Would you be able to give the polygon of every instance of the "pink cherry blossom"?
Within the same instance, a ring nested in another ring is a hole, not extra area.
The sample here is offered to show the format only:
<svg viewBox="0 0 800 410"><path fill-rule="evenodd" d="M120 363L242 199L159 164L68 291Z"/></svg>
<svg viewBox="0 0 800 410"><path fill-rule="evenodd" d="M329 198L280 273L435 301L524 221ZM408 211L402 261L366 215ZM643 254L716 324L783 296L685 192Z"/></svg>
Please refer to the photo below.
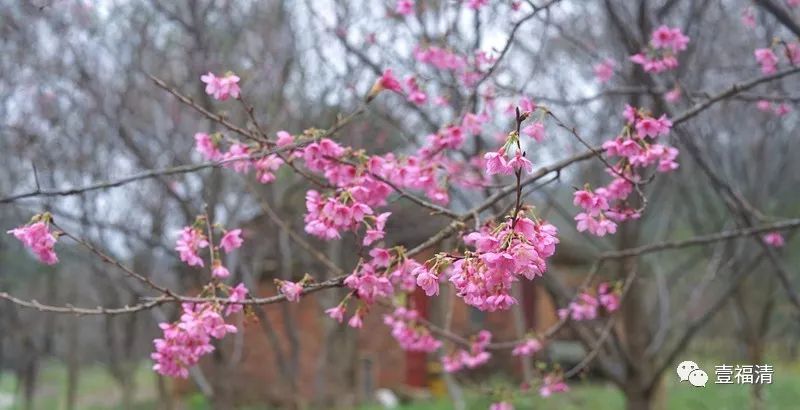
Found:
<svg viewBox="0 0 800 410"><path fill-rule="evenodd" d="M569 387L563 380L560 376L552 375L548 375L544 377L543 383L539 390L539 395L546 398L550 396L554 393L565 392L569 391Z"/></svg>
<svg viewBox="0 0 800 410"><path fill-rule="evenodd" d="M774 74L777 70L778 57L772 50L771 48L761 48L755 50L754 54L757 61L761 66L761 70L763 74Z"/></svg>
<svg viewBox="0 0 800 410"><path fill-rule="evenodd" d="M433 296L439 294L439 278L430 271L422 266L421 266L412 273L416 276L416 282L419 287L422 288L427 296Z"/></svg>
<svg viewBox="0 0 800 410"><path fill-rule="evenodd" d="M664 97L667 102L674 103L681 99L681 90L679 87L675 87L669 91L665 93Z"/></svg>
<svg viewBox="0 0 800 410"><path fill-rule="evenodd" d="M264 183L268 183L274 181L276 177L273 173L278 170L283 163L283 160L275 154L273 154L259 159L254 162L254 166L256 170L256 176L259 182Z"/></svg>
<svg viewBox="0 0 800 410"><path fill-rule="evenodd" d="M786 103L782 103L775 107L775 114L778 116L784 116L790 113L791 111L791 106Z"/></svg>
<svg viewBox="0 0 800 410"><path fill-rule="evenodd" d="M771 232L763 235L763 242L771 246L778 248L785 246L785 240L780 232Z"/></svg>
<svg viewBox="0 0 800 410"><path fill-rule="evenodd" d="M643 70L647 72L659 73L664 71L673 69L678 67L677 53L686 49L690 39L682 33L679 28L672 28L662 25L655 30L652 34L650 44L651 48L636 54L630 57L630 61L642 66Z"/></svg>
<svg viewBox="0 0 800 410"><path fill-rule="evenodd" d="M543 122L536 122L527 126L522 129L522 133L533 138L538 142L541 142L545 137L545 130Z"/></svg>
<svg viewBox="0 0 800 410"><path fill-rule="evenodd" d="M238 173L246 173L250 168L252 162L248 161L250 148L246 145L241 143L234 143L229 148L228 152L224 153L223 160L228 161L223 165L227 168L231 168Z"/></svg>
<svg viewBox="0 0 800 410"><path fill-rule="evenodd" d="M521 169L530 174L533 172L533 166L531 162L526 158L518 152L517 152L514 158L507 162L507 166L511 167L511 168L516 170Z"/></svg>
<svg viewBox="0 0 800 410"><path fill-rule="evenodd" d="M284 147L290 145L294 143L294 138L289 132L285 131L278 131L276 135L277 135L276 145L279 147Z"/></svg>
<svg viewBox="0 0 800 410"><path fill-rule="evenodd" d="M381 88L389 90L394 92L401 93L403 92L402 85L393 74L392 69L388 68L384 70L384 71L381 77L379 78L378 83Z"/></svg>
<svg viewBox="0 0 800 410"><path fill-rule="evenodd" d="M484 158L486 161L486 173L489 175L495 175L499 174L504 175L509 175L513 173L513 168L511 167L506 159L504 152L501 150L497 152L490 152L485 154Z"/></svg>
<svg viewBox="0 0 800 410"><path fill-rule="evenodd" d="M243 283L239 283L236 287L232 288L228 296L228 301L233 302L241 302L246 300L249 291ZM240 312L243 310L243 305L239 303L232 303L227 305L225 312L226 316Z"/></svg>
<svg viewBox="0 0 800 410"><path fill-rule="evenodd" d="M233 250L239 248L243 244L243 240L241 237L242 229L234 229L226 232L223 236L220 241L220 246L226 253L230 253Z"/></svg>
<svg viewBox="0 0 800 410"><path fill-rule="evenodd" d="M367 228L364 239L362 244L365 246L368 246L374 242L383 238L385 234L384 230L386 221L391 214L390 212L386 212L379 215L375 218L375 222L373 226Z"/></svg>
<svg viewBox="0 0 800 410"><path fill-rule="evenodd" d="M491 354L486 349L490 342L492 337L491 333L483 329L474 337L468 350L464 349L460 349L442 358L443 370L449 373L459 371L465 367L470 369L478 367L488 362L491 358Z"/></svg>
<svg viewBox="0 0 800 410"><path fill-rule="evenodd" d="M54 246L57 240L56 236L51 233L49 225L46 222L40 221L29 225L23 226L7 231L8 234L12 234L37 256L40 261L46 264L51 265L56 264L59 260L54 250Z"/></svg>
<svg viewBox="0 0 800 410"><path fill-rule="evenodd" d="M283 281L283 280L279 282L279 289L282 294L286 297L287 301L292 302L299 302L301 295L303 291L303 287L302 283L297 283L289 281Z"/></svg>
<svg viewBox="0 0 800 410"><path fill-rule="evenodd" d="M162 375L181 378L188 378L189 368L197 364L201 357L215 350L211 339L222 339L227 333L236 333L236 327L226 324L217 307L207 303L199 304L187 304L182 305L183 312L178 323L162 323L158 326L163 330L163 337L154 340L155 352L150 355L155 362L153 369Z"/></svg>
<svg viewBox="0 0 800 410"><path fill-rule="evenodd" d="M391 256L390 252L386 249L380 248L374 248L369 251L369 255L373 258L371 262L374 266L379 267L388 267L391 261Z"/></svg>
<svg viewBox="0 0 800 410"><path fill-rule="evenodd" d="M387 298L393 295L394 291L394 287L388 277L383 272L379 272L376 267L368 263L363 263L352 273L345 278L344 283L346 286L356 291L356 295L366 304L373 304L378 298Z"/></svg>
<svg viewBox="0 0 800 410"><path fill-rule="evenodd" d="M230 274L229 270L218 261L215 261L212 271L212 276L216 278L221 279L227 278Z"/></svg>
<svg viewBox="0 0 800 410"><path fill-rule="evenodd" d="M449 279L464 302L481 310L492 311L507 309L517 302L510 294L511 284L520 278L531 280L543 275L547 268L547 259L553 255L558 241L556 227L543 222L535 222L528 218L518 218L513 230L510 222L506 221L489 231L488 227L481 231L468 234L464 238L465 243L475 247L476 251L460 259L454 261L449 269Z"/></svg>
<svg viewBox="0 0 800 410"><path fill-rule="evenodd" d="M529 356L534 354L542 349L542 344L537 339L531 338L516 345L512 351L512 356Z"/></svg>
<svg viewBox="0 0 800 410"><path fill-rule="evenodd" d="M209 243L206 237L200 229L192 227L185 227L181 232L178 240L177 240L175 250L179 252L180 259L188 265L191 266L204 266L204 260L198 255L198 251L209 246Z"/></svg>
<svg viewBox="0 0 800 410"><path fill-rule="evenodd" d="M344 305L340 304L335 307L325 310L325 313L331 318L335 320L339 323L342 323L346 312Z"/></svg>
<svg viewBox="0 0 800 410"><path fill-rule="evenodd" d="M485 6L489 3L489 0L466 0L467 4L467 7L472 9L477 10Z"/></svg>
<svg viewBox="0 0 800 410"><path fill-rule="evenodd" d="M401 15L405 16L410 15L414 13L415 2L412 0L397 0L395 8L395 12Z"/></svg>
<svg viewBox="0 0 800 410"><path fill-rule="evenodd" d="M363 312L361 309L357 309L355 313L350 319L348 322L348 325L353 328L361 328L363 325Z"/></svg>
<svg viewBox="0 0 800 410"><path fill-rule="evenodd" d="M221 159L223 155L214 142L212 138L209 134L205 133L196 133L194 137L196 142L196 150L206 159L212 161L217 161Z"/></svg>
<svg viewBox="0 0 800 410"><path fill-rule="evenodd" d="M213 96L216 100L224 101L231 97L238 98L240 93L240 89L238 83L241 79L233 73L229 73L222 77L218 77L210 72L205 75L201 76L201 80L206 84L205 90L207 94Z"/></svg>
<svg viewBox="0 0 800 410"><path fill-rule="evenodd" d="M614 74L614 71L616 67L616 62L611 59L607 59L595 65L594 71L595 76L600 83L605 83L611 80Z"/></svg>
<svg viewBox="0 0 800 410"><path fill-rule="evenodd" d="M439 349L442 345L441 341L437 340L426 327L418 323L419 313L415 310L402 307L396 307L393 313L384 315L384 323L391 328L391 333L402 349L409 351L414 351L431 353Z"/></svg>

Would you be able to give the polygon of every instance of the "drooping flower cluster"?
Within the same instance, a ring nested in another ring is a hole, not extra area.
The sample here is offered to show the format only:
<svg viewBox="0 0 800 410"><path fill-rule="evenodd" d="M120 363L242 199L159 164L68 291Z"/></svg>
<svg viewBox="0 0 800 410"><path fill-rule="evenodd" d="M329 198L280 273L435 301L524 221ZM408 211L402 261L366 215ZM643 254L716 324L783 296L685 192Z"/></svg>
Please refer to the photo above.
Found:
<svg viewBox="0 0 800 410"><path fill-rule="evenodd" d="M631 61L642 66L645 72L651 72L658 73L679 67L677 56L679 52L685 50L689 41L689 37L683 34L679 28L672 28L662 25L652 33L649 47L645 50L630 57Z"/></svg>
<svg viewBox="0 0 800 410"><path fill-rule="evenodd" d="M627 206L627 200L634 189L634 183L641 180L640 171L655 164L657 172L668 172L677 169L678 165L675 161L679 152L676 148L654 142L658 137L667 135L670 131L672 123L665 115L655 118L642 111L626 105L624 116L627 123L621 135L603 144L603 148L609 157L620 157L619 161L606 171L614 178L607 186L592 190L588 187L575 193L573 203L584 210L575 217L578 231L587 231L593 235L602 236L616 232L617 222L640 218L639 210Z"/></svg>
<svg viewBox="0 0 800 410"><path fill-rule="evenodd" d="M510 295L511 284L521 277L531 280L543 275L547 268L547 259L554 254L558 240L556 227L545 222L537 221L519 215L515 223L509 219L495 226L485 226L482 230L468 234L464 238L465 243L474 247L476 251L465 251L463 257L439 256L432 269L418 268L417 282L429 295L438 291L438 278L435 273L438 265L453 261L447 269L449 280L465 303L485 311L505 310L518 301Z"/></svg>
<svg viewBox="0 0 800 410"><path fill-rule="evenodd" d="M56 264L59 260L54 250L54 246L57 240L57 234L50 231L50 218L49 214L35 216L32 223L7 231L8 234L11 234L20 241L30 250L34 253L41 262L50 265Z"/></svg>
<svg viewBox="0 0 800 410"><path fill-rule="evenodd" d="M232 97L234 99L239 98L240 92L240 88L238 84L240 78L232 72L227 72L225 76L219 77L210 72L200 77L202 81L206 84L205 90L207 94L220 101L224 101Z"/></svg>
<svg viewBox="0 0 800 410"><path fill-rule="evenodd" d="M488 330L481 330L473 339L471 344L469 350L459 349L449 355L443 357L442 362L444 371L450 373L456 372L465 368L472 369L487 363L491 357L491 353L485 350L491 341L492 335Z"/></svg>
<svg viewBox="0 0 800 410"><path fill-rule="evenodd" d="M569 318L576 321L587 320L592 320L597 318L600 307L608 313L610 313L618 309L619 305L619 291L611 288L607 283L603 283L598 286L596 295L586 292L580 293L577 298L566 307L558 310L558 314L561 319Z"/></svg>
<svg viewBox="0 0 800 410"><path fill-rule="evenodd" d="M207 303L184 303L182 307L182 314L179 321L175 323L163 323L159 325L163 332L163 337L154 340L155 352L150 355L155 362L153 369L160 374L172 377L187 378L189 374L189 368L197 364L202 356L214 351L213 339L221 339L229 333L237 333L236 327L226 323L220 311L222 306ZM242 301L246 297L247 291L241 283L231 294L230 301ZM238 311L230 306L225 315ZM240 304L237 310L241 310Z"/></svg>
<svg viewBox="0 0 800 410"><path fill-rule="evenodd" d="M408 309L404 307L397 307L392 314L384 315L384 323L391 328L391 334L403 349L409 351L427 352L430 353L440 349L442 342L433 337L428 328L417 323L419 316L419 312L413 309Z"/></svg>

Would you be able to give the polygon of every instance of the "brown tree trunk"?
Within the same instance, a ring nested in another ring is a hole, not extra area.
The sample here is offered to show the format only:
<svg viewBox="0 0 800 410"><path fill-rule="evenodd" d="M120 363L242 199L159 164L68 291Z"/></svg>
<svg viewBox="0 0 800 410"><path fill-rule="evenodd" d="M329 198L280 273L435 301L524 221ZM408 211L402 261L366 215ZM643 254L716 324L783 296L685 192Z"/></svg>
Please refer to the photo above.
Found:
<svg viewBox="0 0 800 410"><path fill-rule="evenodd" d="M663 378L660 378L650 389L636 389L638 388L626 389L624 392L626 400L626 410L666 410L666 390Z"/></svg>

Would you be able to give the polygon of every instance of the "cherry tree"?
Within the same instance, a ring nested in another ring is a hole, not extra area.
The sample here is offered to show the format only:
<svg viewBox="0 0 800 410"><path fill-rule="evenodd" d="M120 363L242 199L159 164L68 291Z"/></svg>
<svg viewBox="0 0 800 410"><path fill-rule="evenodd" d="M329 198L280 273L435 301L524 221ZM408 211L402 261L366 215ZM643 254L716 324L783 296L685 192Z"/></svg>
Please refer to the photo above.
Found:
<svg viewBox="0 0 800 410"><path fill-rule="evenodd" d="M241 317L265 318L262 310L302 301L308 294L345 290L322 313L335 325L364 330L366 318L380 308L391 309L382 319L401 350L438 354L445 372L453 374L486 365L498 354L522 359L547 348L562 328L570 327L585 347L585 357L571 369L548 362L526 376L538 395L569 394L571 380L593 366L622 390L631 409L653 408L663 389L663 376L698 331L738 292L749 274L762 263L793 309L800 310L794 279L781 251L800 218L780 216L786 187L765 188L763 180L740 168L753 162L741 152L746 145L769 145L768 137L752 143L742 134L796 128L791 87L800 68L800 10L793 1L724 2L728 8L716 11L702 1L642 1L637 3L548 1L466 1L444 2L402 0L395 2L300 3L285 13L305 34L290 36L302 51L298 77L282 79L307 90L309 99L331 96L340 113L324 124L303 122L310 114L280 123L280 108L259 106L257 77L235 57L204 66L203 51L195 54L189 83L178 86L149 68L134 83L159 89L159 97L206 120L203 126L164 142L166 149L194 150L189 164L155 167L144 152L137 155L141 171L119 178L92 181L64 187L43 187L32 157L34 190L20 187L0 198L5 205L30 199L72 197L156 179L181 205L171 211L183 214L169 249L196 286L184 287L139 271L105 247L83 236L44 202L29 207L27 218L7 230L44 265L58 265L61 246L69 243L126 275L138 299L128 305L92 307L32 300L2 290L0 297L17 306L52 313L111 316L140 314L175 305L175 317L160 314L151 356L154 371L166 377L204 379L192 371L227 338L237 337ZM248 241L242 219L228 217L221 198L202 195L205 185L214 185L215 195L251 196L247 203L260 203L284 236L327 271L274 280L276 295L264 296L231 272ZM519 304L514 285L526 281L541 282L558 304L558 322L549 329L513 340L496 340L488 330L462 335L421 316L409 295L419 290L432 299L451 291L463 304L484 312L507 311ZM656 328L644 312L673 317L662 294L681 287L660 282L661 260L644 256L698 246L715 246L720 255L734 255L742 266L731 266L709 257L707 269L730 271L723 281L705 276L692 283L701 289L717 286L696 303L698 313L685 313L683 328L662 319ZM422 209L437 231L412 247L395 245L391 228L395 200ZM299 181L305 200L302 216L277 213L257 192L289 178ZM599 247L585 252L586 270L578 287L570 289L552 263L566 245ZM702 55L724 41L701 27L709 22L727 31L761 30L752 44L731 46L724 59L716 63ZM199 49L219 46L198 28L197 7L171 8L154 1L153 7L195 36ZM784 169L796 170L786 156L797 145L764 147L761 160L784 164L763 172L777 179ZM356 135L371 121L384 121L403 143L374 145L370 135ZM316 250L313 242L336 243L354 238L350 265ZM510 409L519 391L490 392L493 409ZM692 220L702 214L711 221L722 212L729 221L713 231ZM221 170L232 182L190 177L209 169ZM574 24L592 13L602 15L597 26ZM165 176L186 175L184 186L172 186ZM123 138L131 152L137 150L135 138ZM303 223L302 233L291 227L295 217ZM285 100L286 112L302 106ZM671 235L679 229L691 229L691 235ZM431 258L420 257L428 249L437 250ZM737 253L731 242L748 247ZM22 120L13 110L6 117Z"/></svg>

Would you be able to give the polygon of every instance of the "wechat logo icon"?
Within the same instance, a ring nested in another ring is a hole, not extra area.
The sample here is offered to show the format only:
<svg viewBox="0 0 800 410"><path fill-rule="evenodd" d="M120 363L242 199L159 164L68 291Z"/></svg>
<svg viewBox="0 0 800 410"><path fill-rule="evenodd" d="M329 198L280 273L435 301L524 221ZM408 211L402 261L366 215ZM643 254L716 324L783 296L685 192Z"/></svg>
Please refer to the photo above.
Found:
<svg viewBox="0 0 800 410"><path fill-rule="evenodd" d="M708 380L708 376L706 372L699 368L699 367L694 361L683 361L678 366L676 370L679 377L680 382L688 381L692 386L699 387L705 387Z"/></svg>

